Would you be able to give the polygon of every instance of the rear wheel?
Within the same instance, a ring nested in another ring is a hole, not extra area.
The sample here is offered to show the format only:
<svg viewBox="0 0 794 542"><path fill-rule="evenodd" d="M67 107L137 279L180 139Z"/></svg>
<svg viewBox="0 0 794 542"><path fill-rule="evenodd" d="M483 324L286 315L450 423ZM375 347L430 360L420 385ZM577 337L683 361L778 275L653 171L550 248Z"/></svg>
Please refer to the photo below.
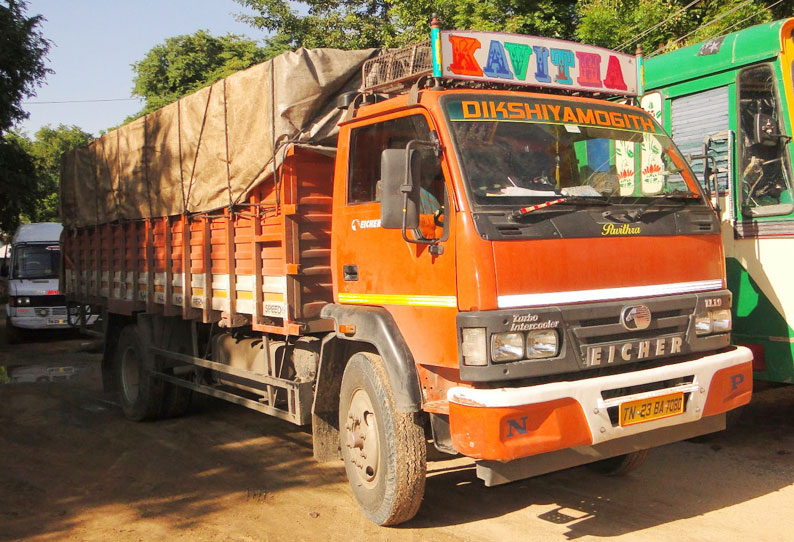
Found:
<svg viewBox="0 0 794 542"><path fill-rule="evenodd" d="M398 413L382 357L369 353L358 353L351 358L344 372L340 395L339 423L342 455L348 479L355 497L364 515L378 525L395 525L409 520L417 513L424 494L426 469L426 445L423 428L417 413Z"/></svg>
<svg viewBox="0 0 794 542"><path fill-rule="evenodd" d="M162 417L170 418L183 416L189 409L192 399L192 390L169 382L164 384L164 392Z"/></svg>
<svg viewBox="0 0 794 542"><path fill-rule="evenodd" d="M622 476L640 467L647 459L650 453L650 448L623 455L618 456L595 462L590 464L591 468L603 474L613 476Z"/></svg>
<svg viewBox="0 0 794 542"><path fill-rule="evenodd" d="M129 325L122 330L115 353L116 373L119 380L119 387L120 402L125 415L129 420L140 421L156 419L160 416L163 405L164 390L162 381L153 377L149 371L153 366L153 360L146 350L144 341L135 325Z"/></svg>

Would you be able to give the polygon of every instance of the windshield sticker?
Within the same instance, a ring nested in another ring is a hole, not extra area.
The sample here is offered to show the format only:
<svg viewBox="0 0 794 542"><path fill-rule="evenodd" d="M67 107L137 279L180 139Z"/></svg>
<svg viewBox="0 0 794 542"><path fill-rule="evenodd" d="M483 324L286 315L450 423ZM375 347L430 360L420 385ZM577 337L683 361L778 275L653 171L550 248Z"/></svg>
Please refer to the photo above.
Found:
<svg viewBox="0 0 794 542"><path fill-rule="evenodd" d="M611 223L603 224L601 235L606 236L638 235L642 233L640 226L632 226L626 223L617 226Z"/></svg>
<svg viewBox="0 0 794 542"><path fill-rule="evenodd" d="M458 100L449 102L447 109L451 121L504 120L518 122L531 122L557 124L592 126L643 132L658 133L657 127L647 116L611 109L583 106L571 106L563 103L528 101L484 100Z"/></svg>

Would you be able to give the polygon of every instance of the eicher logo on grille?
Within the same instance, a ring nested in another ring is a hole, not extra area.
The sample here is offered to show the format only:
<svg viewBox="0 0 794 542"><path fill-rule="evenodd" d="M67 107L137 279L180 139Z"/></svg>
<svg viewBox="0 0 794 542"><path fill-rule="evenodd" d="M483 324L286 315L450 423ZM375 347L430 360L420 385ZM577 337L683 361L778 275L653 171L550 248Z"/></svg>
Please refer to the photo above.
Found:
<svg viewBox="0 0 794 542"><path fill-rule="evenodd" d="M628 306L623 309L621 315L621 322L624 328L630 331L647 329L651 323L652 317L650 309L644 305L638 305L634 306Z"/></svg>

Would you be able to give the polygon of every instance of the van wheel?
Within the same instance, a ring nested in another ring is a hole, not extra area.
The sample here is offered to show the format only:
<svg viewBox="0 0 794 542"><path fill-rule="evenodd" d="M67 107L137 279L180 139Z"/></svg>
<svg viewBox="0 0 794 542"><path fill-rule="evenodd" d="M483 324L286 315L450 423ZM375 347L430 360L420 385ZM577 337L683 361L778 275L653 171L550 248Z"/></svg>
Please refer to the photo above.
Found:
<svg viewBox="0 0 794 542"><path fill-rule="evenodd" d="M144 341L135 325L128 325L121 332L115 352L115 361L121 407L126 417L133 421L140 421L157 419L160 415L163 405L164 388L163 381L152 377L149 371L153 366L153 358L146 351Z"/></svg>
<svg viewBox="0 0 794 542"><path fill-rule="evenodd" d="M373 522L380 525L395 525L409 520L417 513L424 494L426 469L426 444L418 413L403 413L397 411L382 357L369 353L356 353L350 360L344 372L341 385L339 419L341 452L349 482L362 513Z"/></svg>
<svg viewBox="0 0 794 542"><path fill-rule="evenodd" d="M602 474L612 476L622 476L640 467L647 459L650 453L650 448L606 459L589 464L591 468Z"/></svg>

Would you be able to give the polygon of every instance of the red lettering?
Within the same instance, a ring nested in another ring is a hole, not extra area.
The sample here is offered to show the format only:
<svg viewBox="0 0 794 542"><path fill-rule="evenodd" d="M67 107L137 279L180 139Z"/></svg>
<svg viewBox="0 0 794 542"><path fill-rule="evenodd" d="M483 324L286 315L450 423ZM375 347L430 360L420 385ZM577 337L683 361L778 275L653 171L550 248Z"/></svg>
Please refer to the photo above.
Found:
<svg viewBox="0 0 794 542"><path fill-rule="evenodd" d="M607 88L626 91L627 90L627 86L625 82L619 60L616 56L610 55L608 63L606 76L604 80L604 84Z"/></svg>
<svg viewBox="0 0 794 542"><path fill-rule="evenodd" d="M452 46L453 58L449 68L454 73L458 75L477 76L483 76L482 70L473 55L477 49L481 47L480 41L474 38L450 35L449 40Z"/></svg>
<svg viewBox="0 0 794 542"><path fill-rule="evenodd" d="M582 86L597 88L602 88L600 69L601 56L595 53L575 52L579 62L579 75L577 78L577 83Z"/></svg>

